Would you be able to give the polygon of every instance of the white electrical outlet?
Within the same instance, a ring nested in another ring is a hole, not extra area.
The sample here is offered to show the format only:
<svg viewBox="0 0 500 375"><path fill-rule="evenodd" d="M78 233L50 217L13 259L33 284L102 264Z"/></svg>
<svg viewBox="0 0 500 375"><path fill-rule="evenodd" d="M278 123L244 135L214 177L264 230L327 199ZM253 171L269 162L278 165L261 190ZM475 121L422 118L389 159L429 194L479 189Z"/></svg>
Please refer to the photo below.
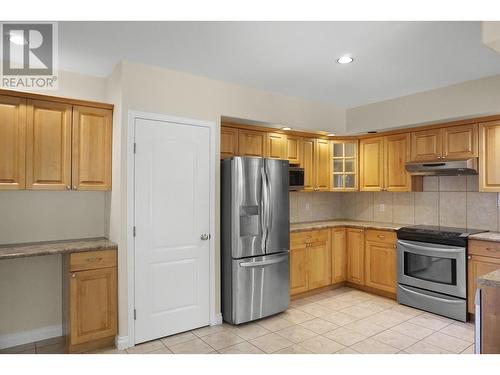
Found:
<svg viewBox="0 0 500 375"><path fill-rule="evenodd" d="M306 203L305 208L306 210L310 210L310 203Z"/></svg>
<svg viewBox="0 0 500 375"><path fill-rule="evenodd" d="M380 212L384 212L385 210L385 205L384 203L380 203L379 206L379 210Z"/></svg>

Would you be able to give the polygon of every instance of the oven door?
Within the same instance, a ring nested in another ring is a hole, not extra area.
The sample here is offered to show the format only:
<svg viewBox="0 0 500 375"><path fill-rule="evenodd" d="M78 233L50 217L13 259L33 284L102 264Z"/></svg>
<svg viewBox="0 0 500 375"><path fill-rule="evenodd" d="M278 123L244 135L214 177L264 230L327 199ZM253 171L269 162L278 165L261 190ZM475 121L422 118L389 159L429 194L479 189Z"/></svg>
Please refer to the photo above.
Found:
<svg viewBox="0 0 500 375"><path fill-rule="evenodd" d="M398 240L397 246L398 266L398 283L462 298L466 298L466 251L465 247L461 247L422 242L403 240Z"/></svg>

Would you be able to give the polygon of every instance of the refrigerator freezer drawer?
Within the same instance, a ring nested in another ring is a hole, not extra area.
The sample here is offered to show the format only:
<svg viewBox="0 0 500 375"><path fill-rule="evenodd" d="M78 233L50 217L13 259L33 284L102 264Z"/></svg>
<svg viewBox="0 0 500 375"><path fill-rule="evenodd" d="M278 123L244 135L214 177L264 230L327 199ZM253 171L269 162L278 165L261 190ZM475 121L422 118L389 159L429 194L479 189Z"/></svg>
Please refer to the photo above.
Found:
<svg viewBox="0 0 500 375"><path fill-rule="evenodd" d="M242 259L232 261L232 303L230 316L224 316L224 320L233 324L239 324L269 316L283 311L287 309L289 305L289 254L287 252L266 256Z"/></svg>

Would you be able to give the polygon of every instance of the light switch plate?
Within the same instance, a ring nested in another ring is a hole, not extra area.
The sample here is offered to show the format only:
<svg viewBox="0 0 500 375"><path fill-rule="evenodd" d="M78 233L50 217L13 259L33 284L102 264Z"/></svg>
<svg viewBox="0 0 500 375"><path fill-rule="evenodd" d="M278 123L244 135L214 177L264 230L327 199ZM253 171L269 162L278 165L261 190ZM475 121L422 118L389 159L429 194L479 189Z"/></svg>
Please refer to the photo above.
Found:
<svg viewBox="0 0 500 375"><path fill-rule="evenodd" d="M306 203L305 208L306 210L310 210L310 203Z"/></svg>
<svg viewBox="0 0 500 375"><path fill-rule="evenodd" d="M385 210L385 205L384 203L380 203L379 206L379 210L380 212L384 212Z"/></svg>

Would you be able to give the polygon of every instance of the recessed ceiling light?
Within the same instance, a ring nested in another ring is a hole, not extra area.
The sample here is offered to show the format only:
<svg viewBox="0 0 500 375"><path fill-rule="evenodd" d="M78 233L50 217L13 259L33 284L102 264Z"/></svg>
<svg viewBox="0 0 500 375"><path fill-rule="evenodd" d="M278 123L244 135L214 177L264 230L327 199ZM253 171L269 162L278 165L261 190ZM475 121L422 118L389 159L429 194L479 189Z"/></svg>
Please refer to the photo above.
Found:
<svg viewBox="0 0 500 375"><path fill-rule="evenodd" d="M23 45L25 44L25 40L24 39L20 34L16 33L10 33L9 38L10 41L15 44L19 45Z"/></svg>
<svg viewBox="0 0 500 375"><path fill-rule="evenodd" d="M282 130L287 131L292 130L292 128L290 127L282 127Z"/></svg>
<svg viewBox="0 0 500 375"><path fill-rule="evenodd" d="M327 136L335 136L335 134L334 133L331 133L327 134Z"/></svg>
<svg viewBox="0 0 500 375"><path fill-rule="evenodd" d="M335 61L340 64L348 64L352 62L353 60L353 58L348 55L344 55L342 56Z"/></svg>

